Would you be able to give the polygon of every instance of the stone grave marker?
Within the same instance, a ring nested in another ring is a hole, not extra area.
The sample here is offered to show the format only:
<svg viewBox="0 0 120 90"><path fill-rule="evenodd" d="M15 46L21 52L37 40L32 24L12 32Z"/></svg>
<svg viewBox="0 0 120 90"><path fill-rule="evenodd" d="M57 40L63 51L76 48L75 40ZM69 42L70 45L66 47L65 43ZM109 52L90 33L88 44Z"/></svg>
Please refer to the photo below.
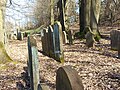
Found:
<svg viewBox="0 0 120 90"><path fill-rule="evenodd" d="M45 55L49 56L49 40L48 33L48 29L46 27L44 30L45 38L44 36L45 40Z"/></svg>
<svg viewBox="0 0 120 90"><path fill-rule="evenodd" d="M68 43L66 31L63 31L63 44L67 44Z"/></svg>
<svg viewBox="0 0 120 90"><path fill-rule="evenodd" d="M120 34L118 37L118 57L120 60Z"/></svg>
<svg viewBox="0 0 120 90"><path fill-rule="evenodd" d="M118 50L118 38L120 35L120 31L118 30L112 30L110 33L111 45L111 49L116 50Z"/></svg>
<svg viewBox="0 0 120 90"><path fill-rule="evenodd" d="M39 65L38 56L38 52L36 47L37 47L36 39L32 36L28 36L28 57L29 55L28 62L28 70L30 77L30 86L31 90L42 90L40 88L39 73Z"/></svg>
<svg viewBox="0 0 120 90"><path fill-rule="evenodd" d="M80 81L80 76L78 74L76 70L75 70L70 66L62 66L64 67L60 67L57 71L56 82L56 90L84 90L84 88L81 79Z"/></svg>
<svg viewBox="0 0 120 90"><path fill-rule="evenodd" d="M62 28L60 22L56 22L54 25L54 31L53 31L55 38L55 59L60 62L64 62L64 56L63 49L63 45L62 32Z"/></svg>
<svg viewBox="0 0 120 90"><path fill-rule="evenodd" d="M23 40L23 33L22 32L18 32L17 35L17 40Z"/></svg>
<svg viewBox="0 0 120 90"><path fill-rule="evenodd" d="M52 26L50 25L48 29L49 43L48 41L49 45L49 51L50 57L55 58L55 39Z"/></svg>
<svg viewBox="0 0 120 90"><path fill-rule="evenodd" d="M71 29L70 31L69 29L68 33L69 45L72 45L73 43L73 37Z"/></svg>
<svg viewBox="0 0 120 90"><path fill-rule="evenodd" d="M94 37L92 33L91 32L87 32L86 36L85 34L86 42L86 46L89 47L93 47L94 45Z"/></svg>
<svg viewBox="0 0 120 90"><path fill-rule="evenodd" d="M41 30L41 36L42 46L42 50L44 54L45 52L45 32L47 32L43 30L45 29Z"/></svg>

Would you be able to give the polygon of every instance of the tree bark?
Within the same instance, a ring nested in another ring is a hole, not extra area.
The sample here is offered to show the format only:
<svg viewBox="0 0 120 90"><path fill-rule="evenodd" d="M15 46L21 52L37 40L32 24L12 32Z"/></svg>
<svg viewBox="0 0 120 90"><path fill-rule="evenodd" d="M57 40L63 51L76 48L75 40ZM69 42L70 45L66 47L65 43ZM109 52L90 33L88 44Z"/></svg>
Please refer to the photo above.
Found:
<svg viewBox="0 0 120 90"><path fill-rule="evenodd" d="M85 10L84 8L86 7L84 7L85 3L85 0L79 0L79 19L80 23L79 21L80 25L80 33L83 33L85 25L85 19L84 15L85 13L84 14ZM81 2L81 3L80 4L80 2Z"/></svg>
<svg viewBox="0 0 120 90"><path fill-rule="evenodd" d="M6 0L2 0L1 2L0 0L0 65L1 63L5 63L13 60L7 55L9 54L6 53L4 40L5 39L4 36L5 31L4 30L4 18L5 14L4 16L5 12L4 14L5 10Z"/></svg>
<svg viewBox="0 0 120 90"><path fill-rule="evenodd" d="M49 1L51 2L50 8L51 12L50 10L51 17L50 15L51 19L50 17L51 21L51 25L54 24L54 7L53 9L54 5L54 0Z"/></svg>
<svg viewBox="0 0 120 90"><path fill-rule="evenodd" d="M58 22L59 20L62 26L62 31L65 31L65 16L64 9L65 3L64 5L65 0L59 0L58 5L57 3L58 10L59 8L59 13L60 13L58 17Z"/></svg>
<svg viewBox="0 0 120 90"><path fill-rule="evenodd" d="M80 19L80 27L83 31L82 32L83 35L81 36L86 36L86 45L89 47L93 47L93 45L95 41L99 41L99 39L100 35L99 37L98 24L99 16L100 12L101 0L82 0L81 3L81 12L80 16L81 14Z"/></svg>

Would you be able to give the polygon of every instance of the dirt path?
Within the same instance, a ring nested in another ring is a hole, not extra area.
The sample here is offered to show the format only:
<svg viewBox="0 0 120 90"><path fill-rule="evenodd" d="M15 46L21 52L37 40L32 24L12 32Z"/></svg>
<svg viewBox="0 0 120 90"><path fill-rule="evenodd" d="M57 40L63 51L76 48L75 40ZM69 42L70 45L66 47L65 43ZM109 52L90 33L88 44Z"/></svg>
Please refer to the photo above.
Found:
<svg viewBox="0 0 120 90"><path fill-rule="evenodd" d="M40 73L41 82L43 82L50 86L51 90L55 90L55 83L56 75L56 71L60 66L69 65L70 65L78 71L78 73L81 77L85 90L120 90L120 81L119 83L120 75L120 60L116 58L118 52L110 50L110 42L108 38L108 40L102 39L101 42L101 44L96 44L96 47L94 48L90 48L88 49L85 45L85 41L81 41L77 40L74 41L74 45L68 46L70 45L64 45L65 63L63 64L61 64L57 62L51 58L48 57L43 55L39 51L38 56L39 54ZM8 64L9 68L2 70L0 70L0 90L17 90L17 83L22 83L24 84L21 77L21 73L23 72L23 66L24 68L27 64L28 53L27 48L27 41L25 38L24 41L10 41L9 50L8 52L11 57L14 61L20 61L16 64L11 64L13 63ZM41 43L40 38L37 37L38 49L41 50Z"/></svg>

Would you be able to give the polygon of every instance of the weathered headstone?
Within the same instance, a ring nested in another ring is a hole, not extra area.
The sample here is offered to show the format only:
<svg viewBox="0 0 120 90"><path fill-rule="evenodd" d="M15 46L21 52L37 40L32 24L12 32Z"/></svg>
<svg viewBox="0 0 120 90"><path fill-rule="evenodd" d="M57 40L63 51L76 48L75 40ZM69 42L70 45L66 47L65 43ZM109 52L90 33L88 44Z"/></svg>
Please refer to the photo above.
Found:
<svg viewBox="0 0 120 90"><path fill-rule="evenodd" d="M54 31L53 31L55 38L55 59L60 62L64 62L64 56L63 49L63 45L62 32L62 28L60 22L56 22L54 25Z"/></svg>
<svg viewBox="0 0 120 90"><path fill-rule="evenodd" d="M17 40L23 40L23 33L19 32L17 34Z"/></svg>
<svg viewBox="0 0 120 90"><path fill-rule="evenodd" d="M87 32L86 36L85 34L86 42L86 46L89 47L93 47L94 45L94 37L92 33L91 32Z"/></svg>
<svg viewBox="0 0 120 90"><path fill-rule="evenodd" d="M64 30L63 33L63 44L67 44L68 43L67 36L66 32Z"/></svg>
<svg viewBox="0 0 120 90"><path fill-rule="evenodd" d="M45 52L45 32L47 32L43 30L45 29L41 30L41 36L42 46L42 50L44 54Z"/></svg>
<svg viewBox="0 0 120 90"><path fill-rule="evenodd" d="M71 30L69 30L68 33L69 45L72 45L73 43L73 36Z"/></svg>
<svg viewBox="0 0 120 90"><path fill-rule="evenodd" d="M32 36L28 36L28 53L29 57L28 62L28 70L30 77L30 86L31 90L38 90L39 87L40 87L39 74L39 67L38 56L38 52L36 47L37 45L35 38ZM39 89L40 90L42 89Z"/></svg>
<svg viewBox="0 0 120 90"><path fill-rule="evenodd" d="M55 39L52 26L50 25L48 29L49 43L48 41L49 45L49 51L50 57L54 58L55 56Z"/></svg>
<svg viewBox="0 0 120 90"><path fill-rule="evenodd" d="M44 29L44 33L45 37L44 35L45 45L45 55L49 56L49 40L48 33L48 29L46 28Z"/></svg>
<svg viewBox="0 0 120 90"><path fill-rule="evenodd" d="M120 35L120 31L116 30L112 30L110 33L111 43L111 49L116 50L118 50L118 38Z"/></svg>
<svg viewBox="0 0 120 90"><path fill-rule="evenodd" d="M118 37L118 57L120 60L120 34Z"/></svg>
<svg viewBox="0 0 120 90"><path fill-rule="evenodd" d="M57 71L56 82L56 90L84 90L84 88L81 79L80 81L80 77L77 72L77 71L72 68L69 66L62 66L64 67L60 67Z"/></svg>

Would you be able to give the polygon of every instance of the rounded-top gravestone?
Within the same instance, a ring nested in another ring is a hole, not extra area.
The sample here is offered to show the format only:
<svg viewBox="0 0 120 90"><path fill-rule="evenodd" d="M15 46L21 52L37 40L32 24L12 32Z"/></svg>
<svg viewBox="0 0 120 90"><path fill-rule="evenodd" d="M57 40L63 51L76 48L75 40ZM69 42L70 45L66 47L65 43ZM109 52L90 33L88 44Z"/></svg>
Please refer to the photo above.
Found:
<svg viewBox="0 0 120 90"><path fill-rule="evenodd" d="M80 79L79 74L78 76L77 71L69 66L62 66L64 67L60 67L57 71L56 82L56 90L84 90L84 88L81 80Z"/></svg>

